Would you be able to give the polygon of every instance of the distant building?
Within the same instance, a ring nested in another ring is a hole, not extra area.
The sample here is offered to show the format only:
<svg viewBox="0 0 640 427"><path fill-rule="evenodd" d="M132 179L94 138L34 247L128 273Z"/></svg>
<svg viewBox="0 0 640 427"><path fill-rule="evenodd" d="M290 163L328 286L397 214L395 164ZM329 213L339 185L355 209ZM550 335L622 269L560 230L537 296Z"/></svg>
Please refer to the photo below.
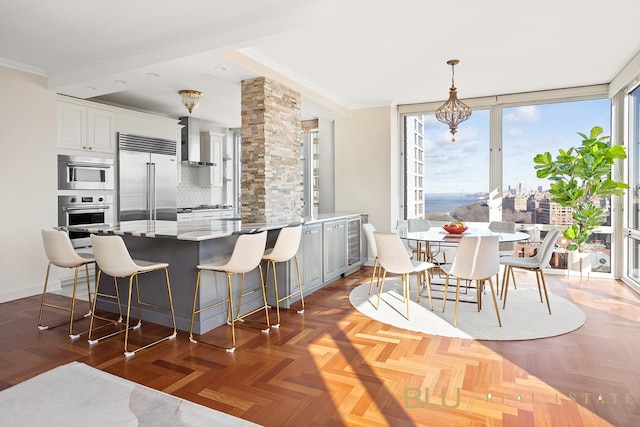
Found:
<svg viewBox="0 0 640 427"><path fill-rule="evenodd" d="M541 224L564 225L572 223L573 208L563 206L555 202L553 202L549 199L542 199L539 203L539 221Z"/></svg>
<svg viewBox="0 0 640 427"><path fill-rule="evenodd" d="M418 115L416 116L405 117L405 166L405 205L405 216L407 219L416 218L423 218L425 213L424 182L424 116Z"/></svg>

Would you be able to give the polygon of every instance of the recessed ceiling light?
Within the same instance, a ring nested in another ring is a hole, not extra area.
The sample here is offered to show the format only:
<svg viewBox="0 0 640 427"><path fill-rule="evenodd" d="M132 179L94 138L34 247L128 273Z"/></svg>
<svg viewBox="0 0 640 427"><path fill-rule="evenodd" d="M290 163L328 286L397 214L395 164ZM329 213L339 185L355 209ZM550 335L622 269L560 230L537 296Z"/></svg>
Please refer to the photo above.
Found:
<svg viewBox="0 0 640 427"><path fill-rule="evenodd" d="M222 72L227 71L227 68L219 66L218 66L214 68L214 70Z"/></svg>
<svg viewBox="0 0 640 427"><path fill-rule="evenodd" d="M160 75L156 73L148 73L147 75L150 77L159 77Z"/></svg>
<svg viewBox="0 0 640 427"><path fill-rule="evenodd" d="M127 82L123 80L116 80L115 83L125 85L127 84Z"/></svg>
<svg viewBox="0 0 640 427"><path fill-rule="evenodd" d="M87 87L86 88L86 89L94 91L98 90L97 89L96 87L89 86Z"/></svg>

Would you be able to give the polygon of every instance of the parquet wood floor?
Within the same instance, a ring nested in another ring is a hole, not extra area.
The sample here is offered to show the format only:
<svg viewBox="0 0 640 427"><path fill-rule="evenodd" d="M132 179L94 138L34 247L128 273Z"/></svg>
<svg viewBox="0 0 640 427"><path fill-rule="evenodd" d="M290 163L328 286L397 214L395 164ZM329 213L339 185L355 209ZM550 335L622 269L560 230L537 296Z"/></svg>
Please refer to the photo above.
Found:
<svg viewBox="0 0 640 427"><path fill-rule="evenodd" d="M352 308L347 297L352 288L367 280L372 269L366 268L307 297L305 314L283 311L282 326L266 335L248 327L238 327L238 347L234 354L189 342L186 332L180 332L175 340L164 342L126 360L122 353L122 337L110 339L89 348L85 337L70 342L64 327L43 331L37 329L38 296L0 304L0 390L55 367L75 360L174 395L267 426L640 426L640 297L619 281L547 275L549 291L578 303L587 314L587 324L570 334L546 339L516 342L489 342L431 336L402 330L373 321ZM147 323L142 326L143 337L166 334L167 328ZM208 340L227 340L230 329L225 325L205 335ZM534 274L519 274L518 286L534 286ZM138 339L134 332L131 343Z"/></svg>

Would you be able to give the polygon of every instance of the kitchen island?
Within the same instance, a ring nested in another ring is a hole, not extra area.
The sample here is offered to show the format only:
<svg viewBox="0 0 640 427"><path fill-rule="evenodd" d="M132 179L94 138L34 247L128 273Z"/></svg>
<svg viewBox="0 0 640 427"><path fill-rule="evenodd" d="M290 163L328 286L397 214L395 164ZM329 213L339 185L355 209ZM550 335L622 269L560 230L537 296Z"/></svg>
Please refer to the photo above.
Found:
<svg viewBox="0 0 640 427"><path fill-rule="evenodd" d="M190 326L198 264L227 260L231 255L237 238L240 234L268 230L267 248L273 247L281 228L303 224L303 235L298 254L305 296L344 275L361 267L363 259L360 225L363 218L361 214L347 213L333 213L314 217L286 219L264 223L244 223L238 220L158 221L128 221L109 226L101 225L64 227L70 230L99 234L113 234L122 236L131 255L135 259L169 263L169 272L177 326L179 330L188 331ZM196 308L226 299L227 295L226 275L218 273L203 272ZM140 277L140 291L144 299L157 304L166 304L166 291L163 286L158 286L163 280L162 274L153 272ZM226 304L196 315L193 332L199 335L226 323ZM259 269L246 274L245 292L252 289L258 290L242 298L242 312L247 312L262 305ZM294 261L278 264L277 269L280 296L288 294L290 287L297 290L297 278ZM166 312L142 306L142 319L170 327L172 321ZM113 312L118 312L117 303L109 299L98 299L98 308ZM106 276L101 279L101 292L108 292L112 279ZM234 301L238 300L240 277L233 276ZM347 223L353 224L351 228L358 228L357 238L348 239ZM126 280L118 280L121 297L127 293ZM273 293L271 277L269 288L269 299L272 304ZM356 249L359 255L357 260L347 255ZM293 298L284 304L285 309L298 298Z"/></svg>

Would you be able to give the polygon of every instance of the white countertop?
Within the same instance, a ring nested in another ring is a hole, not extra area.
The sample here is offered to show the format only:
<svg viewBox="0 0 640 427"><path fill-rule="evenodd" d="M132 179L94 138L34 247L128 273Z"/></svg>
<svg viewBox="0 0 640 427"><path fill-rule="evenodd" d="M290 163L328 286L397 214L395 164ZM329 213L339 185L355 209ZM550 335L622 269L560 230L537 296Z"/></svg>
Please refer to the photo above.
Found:
<svg viewBox="0 0 640 427"><path fill-rule="evenodd" d="M264 230L279 229L290 225L320 222L360 215L355 213L329 213L311 217L276 220L264 223L247 223L234 219L210 219L187 221L152 221L142 220L121 222L112 226L106 225L80 225L60 228L92 233L107 234L141 236L155 238L172 238L180 240L200 241L226 237L231 235Z"/></svg>

